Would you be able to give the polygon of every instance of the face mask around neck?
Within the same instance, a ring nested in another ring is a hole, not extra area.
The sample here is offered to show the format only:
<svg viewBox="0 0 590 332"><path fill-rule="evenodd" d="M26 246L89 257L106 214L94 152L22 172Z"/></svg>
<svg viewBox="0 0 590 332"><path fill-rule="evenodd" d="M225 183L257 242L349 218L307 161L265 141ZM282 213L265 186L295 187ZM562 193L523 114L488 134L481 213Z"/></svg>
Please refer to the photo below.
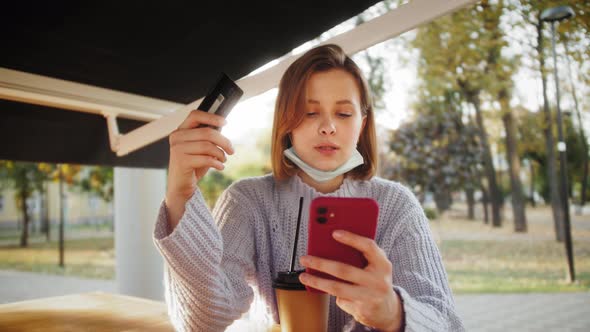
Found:
<svg viewBox="0 0 590 332"><path fill-rule="evenodd" d="M354 150L352 155L345 163L334 170L330 171L324 171L314 168L298 157L295 151L293 146L291 148L284 150L283 154L290 160L294 163L303 171L313 179L318 182L325 182L333 179L351 170L360 165L364 164L364 160L362 156L357 149Z"/></svg>

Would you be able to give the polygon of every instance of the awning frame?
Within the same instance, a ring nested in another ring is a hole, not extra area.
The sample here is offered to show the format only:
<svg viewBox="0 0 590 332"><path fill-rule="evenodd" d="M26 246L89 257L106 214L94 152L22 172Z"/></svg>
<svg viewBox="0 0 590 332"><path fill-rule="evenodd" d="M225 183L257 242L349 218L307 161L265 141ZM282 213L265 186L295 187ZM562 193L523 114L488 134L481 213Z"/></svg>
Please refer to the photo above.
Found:
<svg viewBox="0 0 590 332"><path fill-rule="evenodd" d="M178 128L190 112L200 104L202 98L185 105L169 101L132 94L8 69L0 67L0 98L10 100L59 108L76 111L100 114L106 118L111 150L121 157L159 140L165 137ZM341 34L325 40L321 44L335 43L341 46L347 54L351 55L377 44L400 35L421 25L473 3L478 0L414 0ZM240 79L236 83L245 91L241 101L261 94L277 86L280 79L286 69L300 55L291 53L277 60L275 65ZM125 134L121 134L116 120L119 117L150 122Z"/></svg>

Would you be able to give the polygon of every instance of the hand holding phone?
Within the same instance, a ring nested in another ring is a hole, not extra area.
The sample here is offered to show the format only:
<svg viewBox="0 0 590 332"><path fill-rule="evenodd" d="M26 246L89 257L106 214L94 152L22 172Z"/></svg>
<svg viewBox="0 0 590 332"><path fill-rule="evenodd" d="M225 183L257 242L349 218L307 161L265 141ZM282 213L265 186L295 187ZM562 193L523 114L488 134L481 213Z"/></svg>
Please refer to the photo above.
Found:
<svg viewBox="0 0 590 332"><path fill-rule="evenodd" d="M223 73L216 83L210 90L201 103L198 110L193 110L178 128L169 135L170 152L167 193L166 194L166 204L168 208L170 229L174 229L184 212L185 203L192 195L197 187L197 183L211 167L223 171L227 153L233 155L234 151L231 142L218 131L202 127L209 127L217 129L224 124L224 118L244 93L228 76Z"/></svg>
<svg viewBox="0 0 590 332"><path fill-rule="evenodd" d="M378 218L378 205L375 200L368 198L319 197L313 200L310 207L308 234L308 255L319 257L340 262L361 268L367 266L367 261L360 251L335 240L331 234L336 230L343 230L354 233L374 240ZM328 274L307 268L306 272L319 277L334 280L341 280ZM318 292L320 291L309 287L308 290Z"/></svg>

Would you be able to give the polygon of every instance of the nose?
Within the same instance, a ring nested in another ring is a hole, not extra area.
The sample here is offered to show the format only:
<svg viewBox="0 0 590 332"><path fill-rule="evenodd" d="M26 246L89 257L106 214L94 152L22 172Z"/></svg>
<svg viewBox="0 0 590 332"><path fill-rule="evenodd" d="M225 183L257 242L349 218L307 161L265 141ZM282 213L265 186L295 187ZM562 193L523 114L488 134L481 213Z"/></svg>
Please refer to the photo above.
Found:
<svg viewBox="0 0 590 332"><path fill-rule="evenodd" d="M333 135L336 133L336 129L331 117L329 116L324 116L321 122L319 127L319 131L321 135Z"/></svg>

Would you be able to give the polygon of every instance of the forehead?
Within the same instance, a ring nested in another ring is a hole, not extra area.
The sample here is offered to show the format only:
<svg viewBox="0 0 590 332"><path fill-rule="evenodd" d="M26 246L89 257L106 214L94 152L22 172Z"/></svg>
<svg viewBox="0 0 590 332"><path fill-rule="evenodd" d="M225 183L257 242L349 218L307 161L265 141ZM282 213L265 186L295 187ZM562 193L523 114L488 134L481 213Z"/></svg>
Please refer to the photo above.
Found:
<svg viewBox="0 0 590 332"><path fill-rule="evenodd" d="M311 75L306 85L306 98L320 99L324 98L328 99L333 98L352 98L358 101L360 96L360 93L358 85L353 75L341 69L333 69L326 71L316 72Z"/></svg>

